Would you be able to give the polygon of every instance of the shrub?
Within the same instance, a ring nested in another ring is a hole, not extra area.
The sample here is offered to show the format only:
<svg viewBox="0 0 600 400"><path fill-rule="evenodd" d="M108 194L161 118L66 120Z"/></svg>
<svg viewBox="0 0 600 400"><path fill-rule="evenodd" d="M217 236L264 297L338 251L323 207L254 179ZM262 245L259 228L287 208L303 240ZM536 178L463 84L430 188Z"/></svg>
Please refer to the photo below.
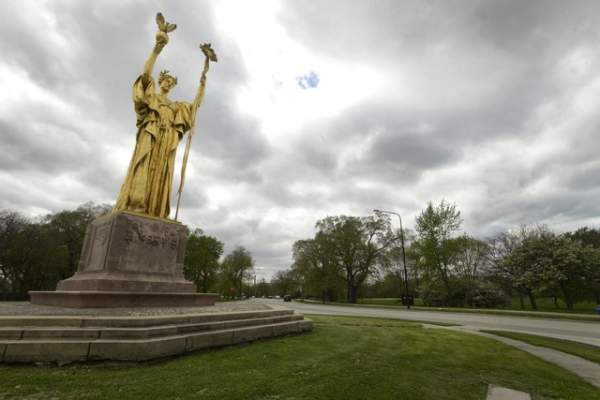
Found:
<svg viewBox="0 0 600 400"><path fill-rule="evenodd" d="M450 290L447 289L445 285L440 282L432 282L426 285L421 288L421 294L424 305L436 307L444 306L457 307L463 307L468 306L481 308L502 307L510 304L510 297L502 290L493 284L477 280L455 278L450 281Z"/></svg>
<svg viewBox="0 0 600 400"><path fill-rule="evenodd" d="M477 281L477 284L472 293L471 298L471 306L479 308L483 308L504 307L510 305L511 299L503 290L488 282Z"/></svg>

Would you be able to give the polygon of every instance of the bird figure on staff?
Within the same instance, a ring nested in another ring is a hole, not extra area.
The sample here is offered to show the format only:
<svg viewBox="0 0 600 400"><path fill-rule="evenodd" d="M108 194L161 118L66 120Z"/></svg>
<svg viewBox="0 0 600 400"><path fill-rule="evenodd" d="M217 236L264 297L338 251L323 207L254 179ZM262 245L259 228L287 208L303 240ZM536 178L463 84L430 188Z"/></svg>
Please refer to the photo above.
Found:
<svg viewBox="0 0 600 400"><path fill-rule="evenodd" d="M162 14L158 12L156 19L158 26L154 47L144 66L143 72L136 80L133 86L133 101L137 119L137 132L135 149L123 184L120 191L114 211L127 211L162 218L168 218L170 213L170 203L176 152L179 143L189 131L183 161L177 203L176 220L178 213L192 137L194 132L196 113L203 99L210 62L217 62L216 54L209 43L199 45L205 56L205 60L198 90L193 102L182 102L169 100L168 94L177 83L177 78L166 70L161 71L158 78L158 91L152 75L153 68L158 56L169 41L168 34L176 29L177 25L166 22Z"/></svg>

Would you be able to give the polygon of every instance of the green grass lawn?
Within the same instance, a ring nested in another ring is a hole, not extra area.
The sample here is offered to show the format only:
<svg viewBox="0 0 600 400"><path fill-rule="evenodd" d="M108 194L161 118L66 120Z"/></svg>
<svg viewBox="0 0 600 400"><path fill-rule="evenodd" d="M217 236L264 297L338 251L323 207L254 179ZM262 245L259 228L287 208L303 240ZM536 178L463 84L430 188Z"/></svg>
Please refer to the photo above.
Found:
<svg viewBox="0 0 600 400"><path fill-rule="evenodd" d="M493 334L526 342L536 346L546 347L550 348L581 357L600 364L600 347L567 340L558 339L535 335L505 331L481 330L484 332Z"/></svg>
<svg viewBox="0 0 600 400"><path fill-rule="evenodd" d="M538 311L555 312L563 312L567 313L571 312L576 313L596 313L595 309L597 305L595 302L587 301L575 302L573 311L571 311L566 309L566 305L560 298L558 301L559 308L557 309L554 304L553 299L549 298L536 298L536 303L538 307ZM521 310L519 298L513 298L509 309L517 310ZM527 299L524 299L524 310L532 311L531 305Z"/></svg>
<svg viewBox="0 0 600 400"><path fill-rule="evenodd" d="M392 399L478 399L484 399L488 384L500 385L532 393L534 399L550 399L589 400L600 399L600 391L572 374L523 352L490 339L460 332L421 328L419 324L394 320L347 317L311 316L315 322L314 331L306 334L262 341L251 344L195 353L178 358L142 364L74 365L62 367L0 366L0 399L246 399L254 400L353 399L385 400Z"/></svg>

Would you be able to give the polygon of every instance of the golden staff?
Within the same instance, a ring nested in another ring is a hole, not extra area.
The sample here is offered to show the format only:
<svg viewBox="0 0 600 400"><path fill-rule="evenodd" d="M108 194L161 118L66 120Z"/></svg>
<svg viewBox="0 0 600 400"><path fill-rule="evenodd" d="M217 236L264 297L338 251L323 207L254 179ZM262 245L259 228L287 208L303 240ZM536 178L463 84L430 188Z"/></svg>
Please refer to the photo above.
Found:
<svg viewBox="0 0 600 400"><path fill-rule="evenodd" d="M177 220L181 197L184 184L187 163L189 155L192 139L195 129L196 112L202 102L204 96L206 80L206 76L209 69L210 61L217 62L217 57L215 52L210 43L206 43L199 46L205 56L205 60L200 82L200 87L197 95L193 103L192 112L192 123L185 150L182 164L181 177L178 192L178 196L175 216L175 220Z"/></svg>

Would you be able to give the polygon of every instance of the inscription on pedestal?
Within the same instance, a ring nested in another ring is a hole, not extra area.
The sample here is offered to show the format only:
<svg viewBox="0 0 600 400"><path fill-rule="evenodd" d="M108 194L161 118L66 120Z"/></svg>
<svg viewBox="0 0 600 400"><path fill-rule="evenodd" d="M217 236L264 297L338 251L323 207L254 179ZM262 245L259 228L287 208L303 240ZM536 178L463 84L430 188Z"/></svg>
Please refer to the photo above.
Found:
<svg viewBox="0 0 600 400"><path fill-rule="evenodd" d="M178 226L167 227L161 226L158 222L143 223L139 221L128 221L127 228L123 242L126 256L122 269L126 271L141 272L139 271L161 274L175 274L178 261L178 249L181 236L181 231Z"/></svg>
<svg viewBox="0 0 600 400"><path fill-rule="evenodd" d="M176 222L137 215L126 212L116 212L93 221L87 230L78 271L73 277L59 282L57 286L57 290L86 291L157 292L187 293L196 291L195 285L184 278L183 265L188 228Z"/></svg>
<svg viewBox="0 0 600 400"><path fill-rule="evenodd" d="M79 273L104 271L111 272L126 272L163 275L182 277L183 256L188 232L186 227L176 223L146 218L126 213L117 213L93 221L87 235Z"/></svg>

